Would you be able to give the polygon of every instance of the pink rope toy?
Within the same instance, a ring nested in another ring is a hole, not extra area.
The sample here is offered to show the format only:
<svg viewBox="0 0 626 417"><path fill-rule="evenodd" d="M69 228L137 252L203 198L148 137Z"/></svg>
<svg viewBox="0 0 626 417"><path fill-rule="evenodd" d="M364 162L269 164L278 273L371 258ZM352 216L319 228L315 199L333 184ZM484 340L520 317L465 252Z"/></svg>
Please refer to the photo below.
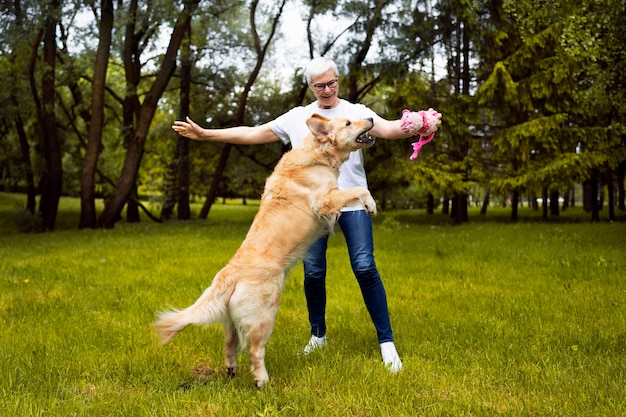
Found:
<svg viewBox="0 0 626 417"><path fill-rule="evenodd" d="M420 136L420 140L417 142L412 142L413 152L409 158L411 160L413 160L417 158L420 151L422 147L433 139L435 135L435 132L432 132L427 139L424 139L424 136Z"/></svg>
<svg viewBox="0 0 626 417"><path fill-rule="evenodd" d="M432 109L426 111L412 112L406 108L402 113L401 122L401 129L405 132L419 137L419 141L412 143L413 152L409 159L413 160L417 158L419 153L423 146L432 140L438 127L441 114Z"/></svg>

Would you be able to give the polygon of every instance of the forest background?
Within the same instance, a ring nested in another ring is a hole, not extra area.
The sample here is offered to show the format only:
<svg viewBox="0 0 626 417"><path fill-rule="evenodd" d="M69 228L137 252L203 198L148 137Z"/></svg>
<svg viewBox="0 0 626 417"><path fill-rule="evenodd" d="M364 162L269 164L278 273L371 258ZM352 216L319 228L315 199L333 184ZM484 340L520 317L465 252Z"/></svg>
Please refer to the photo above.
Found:
<svg viewBox="0 0 626 417"><path fill-rule="evenodd" d="M624 173L626 165L625 93L626 5L625 0L514 0L389 0L216 1L108 0L19 0L1 2L0 28L0 104L0 191L23 192L27 197L21 214L32 217L32 229L54 230L61 195L81 198L80 228L112 228L125 214L128 222L138 221L141 208L156 221L191 218L190 202L203 201L198 217L206 218L217 197L259 198L265 178L286 149L279 144L248 147L192 142L171 132L172 121L189 115L204 126L258 125L312 99L303 80L303 67L310 58L328 55L340 65L342 98L368 105L384 118L397 119L404 108L416 110L433 107L444 114L443 125L417 161L409 161L410 140L402 144L380 141L365 154L370 186L382 210L393 208L425 208L430 213L439 208L457 223L468 222L468 204L481 204L483 214L493 201L511 207L511 220L516 222L520 203L543 209L543 217L556 216L572 202L582 202L592 221L598 221L604 204L609 219L616 220L616 209L624 211ZM96 199L105 199L104 209L96 213Z"/></svg>

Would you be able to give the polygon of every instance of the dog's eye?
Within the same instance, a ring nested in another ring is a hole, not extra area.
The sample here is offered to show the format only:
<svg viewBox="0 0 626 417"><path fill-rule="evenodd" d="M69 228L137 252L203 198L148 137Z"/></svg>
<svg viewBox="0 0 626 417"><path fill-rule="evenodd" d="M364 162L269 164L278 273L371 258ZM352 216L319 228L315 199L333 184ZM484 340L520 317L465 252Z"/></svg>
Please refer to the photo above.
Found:
<svg viewBox="0 0 626 417"><path fill-rule="evenodd" d="M346 121L346 126L350 126L352 124L351 121Z"/></svg>

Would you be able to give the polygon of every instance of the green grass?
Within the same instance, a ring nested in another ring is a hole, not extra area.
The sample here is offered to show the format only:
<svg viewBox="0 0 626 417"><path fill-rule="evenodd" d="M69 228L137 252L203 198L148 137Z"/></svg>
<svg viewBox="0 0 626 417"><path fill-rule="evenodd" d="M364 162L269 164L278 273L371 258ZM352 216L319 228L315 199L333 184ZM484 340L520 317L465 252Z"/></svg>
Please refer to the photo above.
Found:
<svg viewBox="0 0 626 417"><path fill-rule="evenodd" d="M120 224L113 230L76 230L78 211L76 200L63 199L56 233L24 234L15 232L14 205L23 197L0 192L0 416L504 416L620 416L626 408L626 227L625 223L588 223L586 214L570 210L560 220L545 224L533 220L533 212L519 213L529 220L512 225L495 219L508 215L495 209L486 219L473 214L470 225L453 226L442 216L410 212L384 213L375 224L376 258L386 286L396 341L405 368L393 376L382 367L374 332L350 269L341 233L331 238L329 253L328 348L307 358L295 355L309 338L300 264L294 268L287 281L275 330L268 346L266 362L271 382L258 392L248 371L250 361L243 353L238 377L229 380L223 368L223 332L220 326L188 328L167 346L160 346L151 326L157 312L166 307L184 307L192 303L239 246L256 211L255 206L215 205L208 221Z"/></svg>

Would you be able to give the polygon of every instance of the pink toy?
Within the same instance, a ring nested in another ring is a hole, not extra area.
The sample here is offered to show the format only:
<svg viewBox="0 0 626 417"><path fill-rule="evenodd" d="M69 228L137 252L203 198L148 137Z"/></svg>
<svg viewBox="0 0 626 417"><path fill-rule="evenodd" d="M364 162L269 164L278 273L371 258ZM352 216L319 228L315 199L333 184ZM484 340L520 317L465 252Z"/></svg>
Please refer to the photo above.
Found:
<svg viewBox="0 0 626 417"><path fill-rule="evenodd" d="M420 136L420 141L412 143L414 151L409 159L412 160L416 159L422 147L433 139L439 124L439 119L441 118L441 114L431 108L427 111L412 112L406 108L402 113L401 122L401 129L405 132L416 136ZM429 138L424 139L425 135Z"/></svg>
<svg viewBox="0 0 626 417"><path fill-rule="evenodd" d="M427 139L424 139L424 136L420 136L420 140L418 142L414 142L412 143L413 149L414 150L412 154L408 159L413 160L417 158L420 151L423 146L434 138L435 132L432 132Z"/></svg>

